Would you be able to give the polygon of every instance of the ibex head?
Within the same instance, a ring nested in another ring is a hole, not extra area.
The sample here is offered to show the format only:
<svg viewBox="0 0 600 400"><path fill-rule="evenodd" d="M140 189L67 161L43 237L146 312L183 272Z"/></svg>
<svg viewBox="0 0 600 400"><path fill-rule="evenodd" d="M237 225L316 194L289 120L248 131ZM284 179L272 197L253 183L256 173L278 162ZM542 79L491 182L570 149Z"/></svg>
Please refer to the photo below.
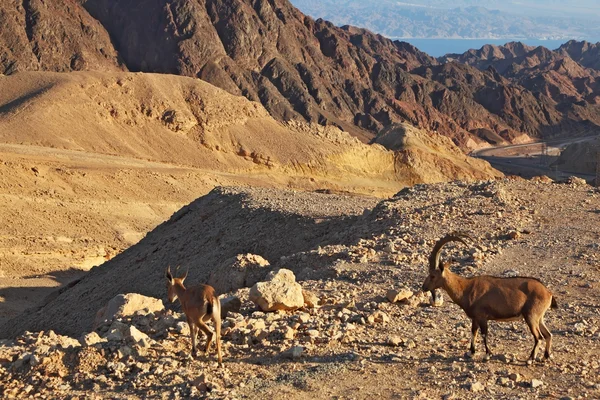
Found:
<svg viewBox="0 0 600 400"><path fill-rule="evenodd" d="M453 241L458 241L467 244L463 239L464 238L472 239L469 235L459 232L452 232L442 238L435 244L429 259L429 274L422 285L422 289L424 292L428 291L432 291L443 286L443 284L445 277L445 272L451 263L448 262L440 263L441 250L446 243Z"/></svg>
<svg viewBox="0 0 600 400"><path fill-rule="evenodd" d="M177 294L176 287L180 287L183 288L183 283L186 278L188 274L189 270L180 278L174 278L172 274L169 266L166 271L167 286L168 294L168 298L170 302L174 302L177 298Z"/></svg>

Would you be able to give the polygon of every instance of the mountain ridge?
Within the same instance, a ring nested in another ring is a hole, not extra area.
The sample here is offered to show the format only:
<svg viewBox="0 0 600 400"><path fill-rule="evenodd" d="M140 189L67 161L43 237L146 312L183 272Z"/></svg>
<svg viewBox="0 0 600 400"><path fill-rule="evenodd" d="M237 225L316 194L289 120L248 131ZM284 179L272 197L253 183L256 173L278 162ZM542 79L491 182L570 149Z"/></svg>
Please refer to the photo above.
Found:
<svg viewBox="0 0 600 400"><path fill-rule="evenodd" d="M72 48L69 41L45 47L45 42L31 41L41 55L52 50L62 57L62 63L41 57L38 64L15 61L15 52L3 50L3 65L19 65L18 70L40 70L57 71L109 69L178 74L202 79L233 94L261 102L273 117L281 121L294 119L338 127L368 143L378 132L392 124L407 123L430 132L449 137L465 151L491 145L481 130L491 131L507 143L548 137L561 133L574 136L587 131L600 123L600 112L594 107L596 95L595 76L589 77L585 96L574 79L563 79L561 72L548 67L539 74L532 73L526 78L502 74L503 80L478 65L459 67L439 67L440 62L406 43L390 40L364 29L347 26L339 28L324 20L307 17L285 0L237 0L159 1L149 5L138 0L117 3L106 0L67 1L69 13L60 12L38 0L31 0L40 9L38 25L58 29L80 14L96 24L98 37L107 38L102 47ZM14 42L0 35L0 49L14 49ZM576 106L565 106L565 99L573 98L573 91L578 93ZM24 11L13 1L1 9ZM85 62L66 65L64 60L78 59L80 52ZM23 16L18 32L26 32L28 25ZM107 60L109 67L93 60ZM83 34L73 28L73 37ZM539 50L541 58L549 51Z"/></svg>

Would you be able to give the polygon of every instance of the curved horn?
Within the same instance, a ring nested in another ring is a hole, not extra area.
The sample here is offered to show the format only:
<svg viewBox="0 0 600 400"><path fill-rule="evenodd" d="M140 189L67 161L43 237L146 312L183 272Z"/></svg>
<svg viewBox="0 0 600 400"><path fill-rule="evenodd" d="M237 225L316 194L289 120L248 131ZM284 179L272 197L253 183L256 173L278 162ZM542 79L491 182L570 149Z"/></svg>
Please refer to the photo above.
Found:
<svg viewBox="0 0 600 400"><path fill-rule="evenodd" d="M465 233L459 232L452 232L437 241L430 255L429 260L429 268L431 271L435 270L439 268L440 262L441 250L446 243L453 241L457 241L461 242L466 245L469 245L462 238L466 238L474 240L472 237Z"/></svg>
<svg viewBox="0 0 600 400"><path fill-rule="evenodd" d="M169 265L166 271L166 275L165 275L168 280L171 281L173 280L173 278L170 268L170 267Z"/></svg>
<svg viewBox="0 0 600 400"><path fill-rule="evenodd" d="M189 270L189 267L187 267L185 274L181 277L181 281L185 280L187 278Z"/></svg>

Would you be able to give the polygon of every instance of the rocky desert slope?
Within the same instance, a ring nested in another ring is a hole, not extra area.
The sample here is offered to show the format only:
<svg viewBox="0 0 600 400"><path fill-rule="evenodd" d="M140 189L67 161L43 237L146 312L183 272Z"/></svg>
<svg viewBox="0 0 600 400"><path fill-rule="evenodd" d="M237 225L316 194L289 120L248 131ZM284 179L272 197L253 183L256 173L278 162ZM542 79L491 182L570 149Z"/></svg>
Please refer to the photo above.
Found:
<svg viewBox="0 0 600 400"><path fill-rule="evenodd" d="M599 191L576 179L560 184L541 178L535 180L509 179L471 183L460 182L413 186L380 203L367 198L263 189L218 188L176 213L139 243L83 277L79 282L55 295L48 304L2 326L2 335L18 338L2 341L0 379L3 392L10 396L85 396L93 390L97 396L110 398L159 397L167 390L174 396L224 398L322 398L331 396L365 398L374 396L412 398L595 398L600 394L598 308ZM470 246L448 246L442 257L454 260L455 271L466 276L485 273L501 276L528 275L540 278L556 296L560 308L548 312L546 320L554 336L554 359L527 367L524 361L533 345L524 322L491 323L493 359L484 363L481 342L474 358L466 357L471 325L462 311L448 300L440 307L430 307L428 295L418 292L426 273L426 261L434 241L450 230L466 230L476 239ZM96 320L96 333L91 333L96 313L118 294L133 292L165 300L164 271L167 264L189 268L189 283L221 278L238 284L227 294L241 299L241 308L228 313L224 325L225 369L217 369L214 353L189 360L189 340L182 314L149 300L122 309L115 320ZM305 291L305 305L298 311L262 312L250 300L247 286L266 279L267 271L289 268Z"/></svg>
<svg viewBox="0 0 600 400"><path fill-rule="evenodd" d="M452 179L482 179L501 175L485 162L467 157L450 142L436 135L413 128L408 135L414 140L427 141L427 147L419 146L420 151L436 155L416 162L408 158L414 151L411 143L389 150L379 145L366 145L336 128L291 121L285 124L275 121L261 105L228 93L200 80L171 75L125 73L75 72L67 74L44 72L22 72L0 77L0 190L2 226L0 230L0 287L4 289L0 319L15 315L24 309L35 305L56 286L77 278L84 271L105 261L136 242L175 211L219 185L264 186L360 193L372 196L389 196L404 186L419 182L437 182ZM437 172L437 156L452 167Z"/></svg>
<svg viewBox="0 0 600 400"><path fill-rule="evenodd" d="M200 78L231 93L261 102L274 117L281 121L300 119L314 123L335 125L366 141L387 125L403 122L450 137L464 150L487 145L487 135L480 135L485 128L509 143L560 134L575 135L587 132L600 121L600 113L596 105L595 73L584 70L581 83L589 92L574 106L556 98L555 92L571 93L573 84L570 79L560 79L548 69L580 70L585 68L565 54L567 67L532 64L534 75L522 80L467 66L445 66L407 43L389 40L365 30L348 26L340 28L326 21L313 19L302 14L286 0L235 0L159 1L149 4L144 1L68 0L57 5L33 0L23 3L11 1L0 4L0 17L9 28L0 35L0 62L5 74L25 70L66 71L75 70L112 70L124 68L134 71L168 73ZM548 53L548 49L540 48L537 52Z"/></svg>

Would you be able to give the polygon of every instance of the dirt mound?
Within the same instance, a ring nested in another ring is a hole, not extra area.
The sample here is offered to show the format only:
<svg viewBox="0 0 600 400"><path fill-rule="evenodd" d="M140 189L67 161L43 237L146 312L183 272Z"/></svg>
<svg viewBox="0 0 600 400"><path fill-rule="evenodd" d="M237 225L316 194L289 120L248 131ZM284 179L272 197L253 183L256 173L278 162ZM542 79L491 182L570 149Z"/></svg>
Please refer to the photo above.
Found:
<svg viewBox="0 0 600 400"><path fill-rule="evenodd" d="M391 125L385 129L376 137L375 142L396 152L397 171L400 175L405 176L414 184L425 181L430 182L438 182L447 181L449 176L456 176L460 179L486 179L490 176L501 176L486 162L466 156L449 138L435 134L430 135L425 132L407 124Z"/></svg>
<svg viewBox="0 0 600 400"><path fill-rule="evenodd" d="M93 72L64 74L26 72L0 78L0 103L3 111L0 115L1 140L6 143L33 145L121 156L230 172L267 172L340 180L367 179L391 188L395 185L411 183L414 178L406 179L398 173L394 153L379 146L367 146L337 128L291 122L284 125L273 120L261 105L230 94L199 80L171 75ZM463 175L441 173L445 178L494 176L494 171L465 170Z"/></svg>
<svg viewBox="0 0 600 400"><path fill-rule="evenodd" d="M190 269L188 280L193 281L207 281L213 268L228 259L240 254L251 253L261 255L273 265L283 256L316 247L328 232L343 232L345 224L361 215L365 209L373 206L377 201L369 198L259 189L215 189L209 194L183 208L149 234L136 245L117 256L101 267L93 268L85 278L51 302L63 310L73 307L66 304L82 301L75 299L102 280L105 289L86 294L77 318L50 316L47 309L38 311L40 319L35 324L40 327L51 323L61 332L77 333L89 329L97 311L118 293L133 292L161 298L164 288L164 270L168 264ZM110 278L117 271L121 275L119 279Z"/></svg>

